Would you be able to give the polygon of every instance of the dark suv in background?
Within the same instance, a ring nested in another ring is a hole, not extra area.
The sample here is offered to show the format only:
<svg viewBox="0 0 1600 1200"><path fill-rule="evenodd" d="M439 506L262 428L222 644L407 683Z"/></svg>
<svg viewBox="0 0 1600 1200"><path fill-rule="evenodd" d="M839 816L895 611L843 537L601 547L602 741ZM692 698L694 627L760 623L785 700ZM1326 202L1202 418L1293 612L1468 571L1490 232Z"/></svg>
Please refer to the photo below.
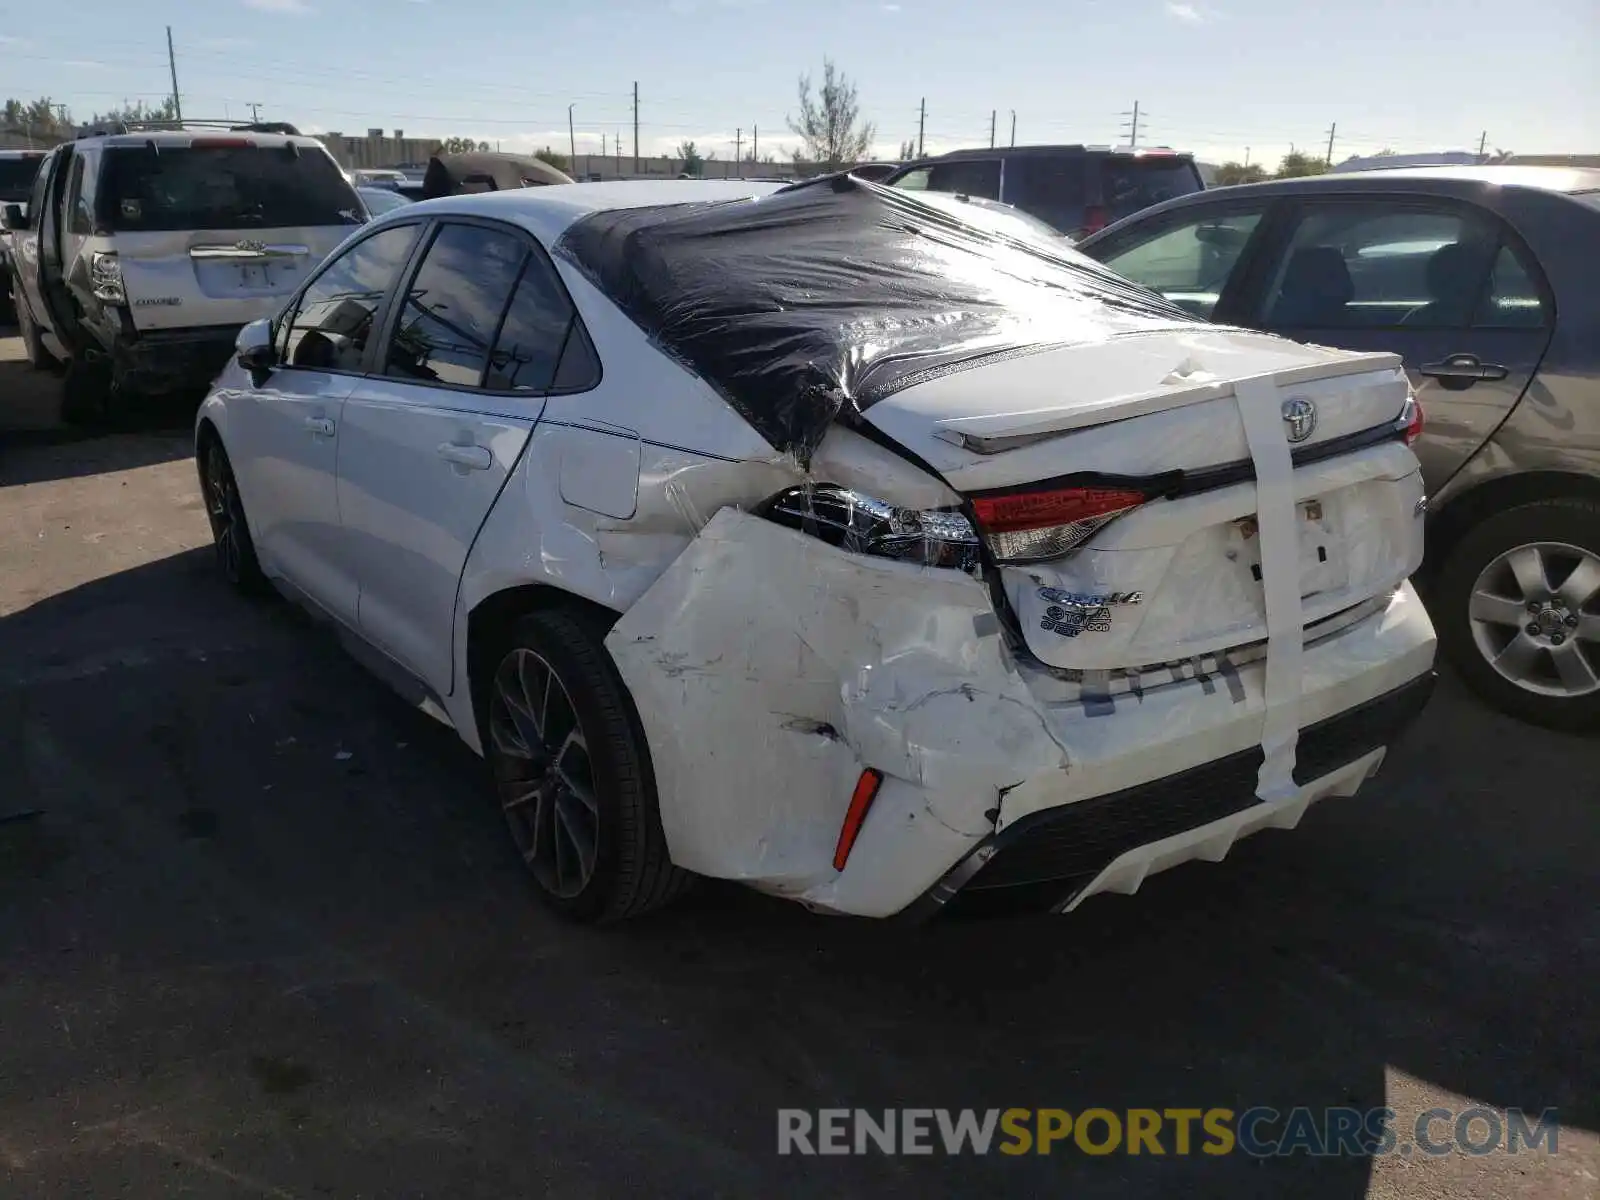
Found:
<svg viewBox="0 0 1600 1200"><path fill-rule="evenodd" d="M883 180L886 185L911 190L964 194L1007 203L1042 220L1073 238L1081 238L1152 205L1204 190L1204 182L1191 155L1166 149L1126 150L1070 145L963 150L910 162Z"/></svg>

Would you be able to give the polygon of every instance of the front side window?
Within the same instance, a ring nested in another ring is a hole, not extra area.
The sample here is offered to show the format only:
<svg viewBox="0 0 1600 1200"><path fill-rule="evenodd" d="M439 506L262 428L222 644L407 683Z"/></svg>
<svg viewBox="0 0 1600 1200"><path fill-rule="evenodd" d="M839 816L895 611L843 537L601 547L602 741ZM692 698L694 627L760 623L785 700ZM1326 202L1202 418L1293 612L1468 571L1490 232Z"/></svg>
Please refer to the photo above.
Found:
<svg viewBox="0 0 1600 1200"><path fill-rule="evenodd" d="M1196 316L1209 320L1263 213L1260 208L1196 217L1107 255L1101 261L1119 274L1163 296Z"/></svg>
<svg viewBox="0 0 1600 1200"><path fill-rule="evenodd" d="M523 270L528 251L525 242L516 235L475 225L443 225L427 250L406 294L388 349L383 374L406 380L469 387L482 386L502 317Z"/></svg>
<svg viewBox="0 0 1600 1200"><path fill-rule="evenodd" d="M1498 245L1498 236L1488 220L1469 212L1366 202L1306 206L1265 294L1262 325L1276 329L1316 328L1375 329L1404 327L1444 329L1467 327L1484 291Z"/></svg>
<svg viewBox="0 0 1600 1200"><path fill-rule="evenodd" d="M396 284L418 235L419 226L411 224L390 227L355 244L331 263L309 284L290 318L284 322L280 335L279 358L283 365L313 370L359 372L377 312L385 296Z"/></svg>

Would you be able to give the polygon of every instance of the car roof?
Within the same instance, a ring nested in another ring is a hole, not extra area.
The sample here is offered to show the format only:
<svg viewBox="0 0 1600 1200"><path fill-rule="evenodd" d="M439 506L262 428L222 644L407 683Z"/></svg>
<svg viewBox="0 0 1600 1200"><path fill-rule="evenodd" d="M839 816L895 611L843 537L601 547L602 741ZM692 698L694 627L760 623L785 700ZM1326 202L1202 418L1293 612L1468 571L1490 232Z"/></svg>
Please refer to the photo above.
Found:
<svg viewBox="0 0 1600 1200"><path fill-rule="evenodd" d="M293 144L303 148L326 149L316 137L250 130L195 129L146 130L123 133L89 133L68 144L80 151L97 147L118 148L156 146L186 146L196 140L246 140L260 148L274 149Z"/></svg>
<svg viewBox="0 0 1600 1200"><path fill-rule="evenodd" d="M1546 165L1487 164L1455 166L1450 165L1389 168L1333 173L1212 189L1206 195L1225 190L1240 193L1383 190L1426 190L1448 193L1458 186L1484 184L1561 193L1572 193L1600 190L1600 169Z"/></svg>
<svg viewBox="0 0 1600 1200"><path fill-rule="evenodd" d="M1094 154L1136 158L1191 158L1190 153L1167 148L1134 149L1105 145L1059 144L980 148L966 148L950 151L940 155L931 155L908 161L907 166L972 158L1019 157L1038 155L1044 156L1064 154Z"/></svg>
<svg viewBox="0 0 1600 1200"><path fill-rule="evenodd" d="M526 227L547 243L553 242L573 223L591 213L628 208L725 201L752 198L770 194L788 185L735 180L621 180L593 183L556 184L436 198L408 205L391 215L405 220L420 215L454 215L477 216L511 221Z"/></svg>

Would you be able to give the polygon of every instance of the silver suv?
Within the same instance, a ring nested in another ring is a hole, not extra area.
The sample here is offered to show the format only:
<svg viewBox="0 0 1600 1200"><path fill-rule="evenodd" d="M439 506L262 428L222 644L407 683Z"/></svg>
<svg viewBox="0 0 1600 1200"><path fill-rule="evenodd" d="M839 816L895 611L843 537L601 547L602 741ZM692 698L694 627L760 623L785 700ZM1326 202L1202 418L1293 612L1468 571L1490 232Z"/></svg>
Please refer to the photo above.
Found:
<svg viewBox="0 0 1600 1200"><path fill-rule="evenodd" d="M367 217L360 199L323 144L284 124L212 127L190 123L85 134L50 151L39 170L26 209L8 204L3 215L15 246L13 274L20 328L30 363L40 367L58 359L67 364L63 414L70 420L94 419L131 396L205 387L228 359L241 326L274 313L320 261Z"/></svg>

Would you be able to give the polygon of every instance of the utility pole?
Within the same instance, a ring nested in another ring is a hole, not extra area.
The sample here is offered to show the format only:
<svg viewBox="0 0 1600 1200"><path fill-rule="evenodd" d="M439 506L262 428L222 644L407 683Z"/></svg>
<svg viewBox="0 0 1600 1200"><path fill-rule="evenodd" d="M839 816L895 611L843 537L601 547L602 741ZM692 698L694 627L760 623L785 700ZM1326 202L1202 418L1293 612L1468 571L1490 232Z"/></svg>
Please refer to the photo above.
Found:
<svg viewBox="0 0 1600 1200"><path fill-rule="evenodd" d="M919 122L917 142L917 154L919 158L924 156L924 139L926 108L925 96L919 104Z"/></svg>
<svg viewBox="0 0 1600 1200"><path fill-rule="evenodd" d="M606 157L608 153L607 150L607 137L609 136L602 132L602 158Z"/></svg>
<svg viewBox="0 0 1600 1200"><path fill-rule="evenodd" d="M1326 165L1331 168L1333 155L1333 150L1336 131L1336 123L1330 124L1326 157Z"/></svg>
<svg viewBox="0 0 1600 1200"><path fill-rule="evenodd" d="M1478 151L1478 158L1480 162L1484 159L1487 137L1487 131L1485 130L1481 133Z"/></svg>
<svg viewBox="0 0 1600 1200"><path fill-rule="evenodd" d="M172 86L172 96L176 121L182 123L181 101L179 87L176 72L173 45L172 31L169 24L166 29L170 73Z"/></svg>
<svg viewBox="0 0 1600 1200"><path fill-rule="evenodd" d="M573 111L576 104L569 104L568 110L569 122L569 169L576 171L575 133L573 121Z"/></svg>
<svg viewBox="0 0 1600 1200"><path fill-rule="evenodd" d="M1140 117L1140 106L1139 101L1135 100L1131 113L1129 144L1129 149L1136 149Z"/></svg>
<svg viewBox="0 0 1600 1200"><path fill-rule="evenodd" d="M751 161L754 163L759 163L758 142L758 126L753 126L752 137L752 157Z"/></svg>
<svg viewBox="0 0 1600 1200"><path fill-rule="evenodd" d="M634 161L633 170L636 176L639 172L639 106L638 85L635 80L633 87L633 157Z"/></svg>
<svg viewBox="0 0 1600 1200"><path fill-rule="evenodd" d="M1010 144L1013 148L1015 146L1016 124L1016 110L1010 110L1011 122Z"/></svg>
<svg viewBox="0 0 1600 1200"><path fill-rule="evenodd" d="M990 148L995 148L996 134L996 126L997 110L991 110L991 125Z"/></svg>
<svg viewBox="0 0 1600 1200"><path fill-rule="evenodd" d="M259 123L259 109L261 106L259 102L246 102L246 106L250 108L252 112L252 123Z"/></svg>
<svg viewBox="0 0 1600 1200"><path fill-rule="evenodd" d="M742 140L742 128L736 128L735 155L735 165L742 164L741 154Z"/></svg>
<svg viewBox="0 0 1600 1200"><path fill-rule="evenodd" d="M1251 147L1246 146L1243 165L1246 169L1250 165Z"/></svg>

